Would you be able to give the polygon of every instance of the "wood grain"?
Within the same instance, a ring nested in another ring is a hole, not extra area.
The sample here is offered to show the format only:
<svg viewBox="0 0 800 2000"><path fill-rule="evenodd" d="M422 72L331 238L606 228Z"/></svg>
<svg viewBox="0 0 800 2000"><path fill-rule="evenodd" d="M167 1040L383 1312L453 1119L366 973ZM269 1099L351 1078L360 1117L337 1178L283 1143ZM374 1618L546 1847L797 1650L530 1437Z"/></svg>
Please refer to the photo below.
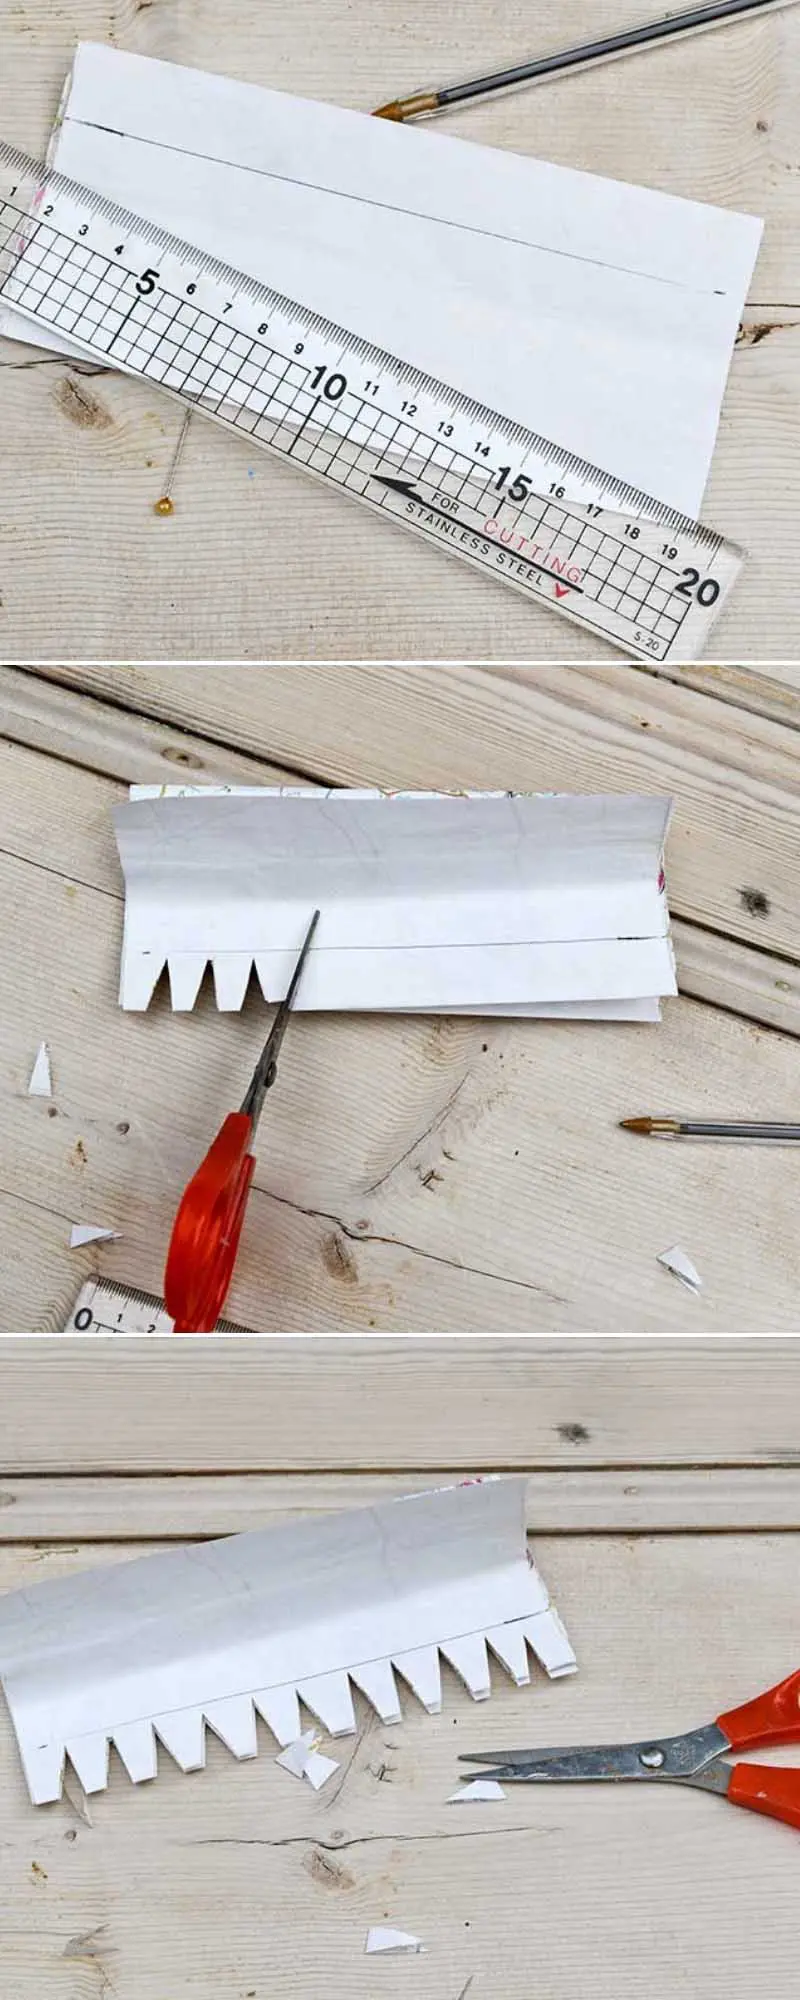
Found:
<svg viewBox="0 0 800 2000"><path fill-rule="evenodd" d="M783 1676L795 1663L798 1535L587 1538L536 1539L536 1555L574 1636L581 1670L570 1680L516 1690L497 1673L491 1702L477 1708L446 1672L443 1713L430 1718L408 1697L401 1726L387 1730L359 1708L360 1734L331 1746L341 1771L318 1796L275 1768L273 1740L262 1731L258 1759L240 1764L212 1742L206 1772L184 1777L163 1756L156 1784L133 1788L115 1762L109 1788L78 1811L69 1801L37 1810L27 1799L8 1721L0 1723L0 1781L4 1802L0 1924L7 1993L20 2000L88 2000L106 1989L117 2000L209 2000L220 1993L305 1999L323 1990L337 2000L414 1991L415 2000L456 2000L471 1975L476 1999L530 2000L532 1978L555 2000L590 1991L599 2000L641 2000L643 1949L647 1954L647 1988L658 2000L701 1989L705 2000L745 2000L762 1987L778 2000L793 2000L795 1989L797 1847L791 1832L709 1797L670 1787L511 1788L504 1804L460 1808L445 1804L459 1776L458 1754L502 1743L612 1740L695 1727ZM29 1584L119 1556L122 1550L80 1547L67 1551L0 1549L0 1587ZM426 1956L367 1965L363 1946L368 1925L389 1922L423 1937Z"/></svg>
<svg viewBox="0 0 800 2000"><path fill-rule="evenodd" d="M796 887L800 746L794 729L704 692L614 665L571 668L393 667L138 666L124 668L71 666L54 670L58 685L83 689L179 729L187 724L212 742L333 784L420 788L659 792L676 798L677 814L669 849L670 897L675 914L782 957L800 960L800 903ZM743 891L763 890L770 909L754 917Z"/></svg>
<svg viewBox="0 0 800 2000"><path fill-rule="evenodd" d="M637 666L637 672L656 671L659 677L681 686L689 686L736 707L767 716L791 728L800 728L800 662L772 662L767 667L745 667L712 663L698 663L688 666L663 666L655 670Z"/></svg>
<svg viewBox="0 0 800 2000"><path fill-rule="evenodd" d="M9 1477L0 1472L0 1543L160 1544L243 1532L267 1526L274 1521L378 1503L388 1498L450 1483L454 1471L431 1468L426 1472L263 1474L174 1474L131 1478L120 1472L113 1476ZM800 1466L750 1466L708 1470L647 1468L535 1471L528 1474L527 1523L530 1534L652 1534L681 1532L724 1533L800 1531ZM475 1464L459 1468L466 1477L481 1469Z"/></svg>
<svg viewBox="0 0 800 2000"><path fill-rule="evenodd" d="M193 427L181 474L176 515L166 524L151 513L179 419L144 386L104 373L93 383L101 424L76 426L63 395L67 365L6 342L0 350L0 408L4 437L3 606L0 616L0 656L6 659L385 658L586 660L597 654L596 641L362 513L207 425ZM736 352L705 516L749 548L749 567L714 640L716 658L731 662L800 659L800 626L793 560L800 506L800 206L797 195L800 23L792 11L457 114L446 121L451 133L764 215L768 224L742 342ZM424 77L466 73L552 47L555 32L544 0L486 11L480 0L410 0L400 21L372 0L310 0L267 10L248 0L227 15L222 45L215 0L200 0L189 11L176 0L66 0L55 12L42 0L17 0L0 23L0 115L9 138L38 152L44 148L75 39L85 36L366 109ZM620 25L616 0L574 0L570 37ZM651 19L654 0L630 0L625 19ZM311 574L301 545L315 549Z"/></svg>
<svg viewBox="0 0 800 2000"><path fill-rule="evenodd" d="M671 1004L659 1029L561 1024L543 1034L519 1023L299 1016L284 1050L280 1084L265 1127L229 1314L254 1330L510 1331L565 1330L793 1330L796 1325L797 1265L793 1179L781 1149L659 1147L618 1132L618 1119L659 1102L762 1116L791 1102L797 1060L794 1041L685 1000ZM0 1157L12 1255L4 1262L0 1324L7 1331L61 1326L82 1276L95 1268L157 1294L179 1194L232 1102L263 1034L263 1006L252 997L240 1016L218 1015L208 995L187 1019L157 1000L145 1016L121 1015L115 997L121 906L117 899L36 866L3 859L0 891L11 929L23 940L14 964L0 963L0 1003L9 1026L4 1062L8 1084ZM699 1300L681 1289L655 1261L675 1241L685 1244L706 1282ZM55 1087L53 1105L26 1097L29 1068L41 1038L50 1043ZM96 1222L121 1231L120 1242L67 1253L71 1221ZM48 978L43 989L41 940L47 937Z"/></svg>
<svg viewBox="0 0 800 2000"><path fill-rule="evenodd" d="M130 669L119 677L71 668L52 680L6 669L0 681L8 743L0 747L0 871L3 935L14 943L0 962L7 1114L0 1139L0 1194L7 1247L0 1284L0 1326L5 1332L62 1329L82 1278L95 1268L158 1294L176 1201L261 1041L263 1008L252 995L240 1016L218 1016L207 993L191 1017L172 1016L162 995L145 1016L121 1016L116 1002L122 902L109 810L126 776L310 776L327 781L672 791L679 800L668 860L683 995L659 1029L299 1016L287 1043L229 1311L255 1331L792 1331L796 1326L797 1271L792 1179L784 1152L647 1146L617 1132L619 1117L671 1104L734 1116L782 1114L794 1091L800 942L795 886L797 734L762 715L622 668L524 673L410 669ZM684 1293L655 1261L675 1241L686 1246L707 1283L701 1300ZM25 1095L39 1039L50 1042L56 1095L50 1106ZM71 1221L97 1222L121 1231L119 1243L69 1253Z"/></svg>
<svg viewBox="0 0 800 2000"><path fill-rule="evenodd" d="M800 1341L792 1340L542 1340L217 1340L212 1336L190 1343L166 1340L0 1340L0 1461L5 1475L67 1473L321 1472L403 1470L619 1468L796 1465L800 1456Z"/></svg>

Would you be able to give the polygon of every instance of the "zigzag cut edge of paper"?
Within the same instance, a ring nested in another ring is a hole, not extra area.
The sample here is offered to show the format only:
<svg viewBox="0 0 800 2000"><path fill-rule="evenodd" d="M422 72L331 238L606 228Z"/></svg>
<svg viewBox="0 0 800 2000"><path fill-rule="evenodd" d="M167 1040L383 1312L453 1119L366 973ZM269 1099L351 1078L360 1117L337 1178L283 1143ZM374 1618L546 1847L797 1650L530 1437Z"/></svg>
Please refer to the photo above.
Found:
<svg viewBox="0 0 800 2000"><path fill-rule="evenodd" d="M526 1545L524 1479L490 1477L324 1517L312 1517L80 1573L0 1597L0 1672L32 1800L42 1804L60 1797L68 1759L87 1794L107 1788L111 1745L135 1784L157 1776L159 1745L184 1772L204 1767L209 1729L238 1760L258 1755L260 1718L283 1749L301 1739L309 1718L334 1738L357 1730L354 1695L359 1692L385 1725L402 1721L401 1685L432 1715L442 1707L442 1662L452 1668L475 1701L492 1695L491 1656L519 1687L530 1682L530 1651L552 1679L575 1672L575 1653Z"/></svg>
<svg viewBox="0 0 800 2000"><path fill-rule="evenodd" d="M361 1692L383 1725L401 1724L404 1716L395 1675L431 1715L442 1712L441 1661L451 1666L473 1699L480 1702L492 1696L490 1653L518 1687L530 1684L529 1648L551 1679L574 1674L577 1664L558 1614L552 1610L493 1629L464 1634L455 1639L376 1660L312 1680L239 1695L138 1720L105 1732L95 1732L24 1749L23 1763L34 1803L49 1803L61 1797L68 1760L87 1795L107 1789L112 1746L134 1785L158 1777L160 1747L183 1773L205 1769L208 1731L240 1762L259 1755L258 1718L264 1722L280 1745L286 1747L303 1735L302 1705L332 1737L355 1734L357 1726L353 1695Z"/></svg>

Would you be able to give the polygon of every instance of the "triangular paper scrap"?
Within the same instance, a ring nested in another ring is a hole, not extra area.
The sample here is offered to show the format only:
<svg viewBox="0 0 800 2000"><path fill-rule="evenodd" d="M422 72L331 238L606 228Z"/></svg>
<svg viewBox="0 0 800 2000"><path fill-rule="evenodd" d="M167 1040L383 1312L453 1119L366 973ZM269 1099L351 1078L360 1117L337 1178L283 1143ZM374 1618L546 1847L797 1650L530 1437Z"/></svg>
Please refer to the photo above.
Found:
<svg viewBox="0 0 800 2000"><path fill-rule="evenodd" d="M303 1774L304 1778L310 1783L315 1791L319 1790L340 1767L338 1762L314 1750L307 1759Z"/></svg>
<svg viewBox="0 0 800 2000"><path fill-rule="evenodd" d="M426 1949L421 1941L412 1935L392 1928L374 1927L368 1931L365 1947L367 1953L391 1952L420 1953Z"/></svg>
<svg viewBox="0 0 800 2000"><path fill-rule="evenodd" d="M72 1225L69 1246L72 1249L96 1242L118 1239L119 1233L114 1230L95 1225Z"/></svg>
<svg viewBox="0 0 800 2000"><path fill-rule="evenodd" d="M28 1095L37 1097L52 1098L52 1084L49 1051L46 1043L42 1042L39 1047L30 1077L28 1088Z"/></svg>
<svg viewBox="0 0 800 2000"><path fill-rule="evenodd" d="M478 1802L490 1802L505 1799L506 1795L500 1783L496 1781L477 1779L461 1787L448 1798L447 1803Z"/></svg>
<svg viewBox="0 0 800 2000"><path fill-rule="evenodd" d="M686 1254L679 1246L675 1246L659 1255L658 1261L677 1278L684 1287L695 1295L699 1294L703 1286L703 1280Z"/></svg>

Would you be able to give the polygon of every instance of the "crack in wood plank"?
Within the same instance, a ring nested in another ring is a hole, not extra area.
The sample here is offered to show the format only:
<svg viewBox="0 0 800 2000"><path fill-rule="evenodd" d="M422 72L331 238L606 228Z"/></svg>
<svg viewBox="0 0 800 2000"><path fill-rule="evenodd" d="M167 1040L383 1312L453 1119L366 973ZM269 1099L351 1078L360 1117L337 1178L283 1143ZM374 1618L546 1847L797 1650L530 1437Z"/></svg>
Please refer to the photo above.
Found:
<svg viewBox="0 0 800 2000"><path fill-rule="evenodd" d="M426 1249L391 1235L370 1232L352 1225L333 1212L306 1206L261 1186L254 1180L252 1192L304 1216L333 1223L349 1241L360 1244L382 1244L406 1251L415 1256L453 1270L466 1276L475 1276L536 1295L557 1304L565 1305L569 1302L565 1297L533 1282L469 1264Z"/></svg>

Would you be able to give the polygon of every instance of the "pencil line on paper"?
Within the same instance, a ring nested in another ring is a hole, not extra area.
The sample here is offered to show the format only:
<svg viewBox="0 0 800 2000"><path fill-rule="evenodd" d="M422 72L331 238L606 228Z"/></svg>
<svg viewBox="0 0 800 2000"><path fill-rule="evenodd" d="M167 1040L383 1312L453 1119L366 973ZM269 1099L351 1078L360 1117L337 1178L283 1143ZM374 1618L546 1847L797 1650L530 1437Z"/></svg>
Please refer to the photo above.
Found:
<svg viewBox="0 0 800 2000"><path fill-rule="evenodd" d="M405 215L413 219L527 249L568 262L595 267L701 297L727 296L727 292L714 288L699 287L653 272L647 272L550 246L456 220L373 198L338 188L332 188L293 176L227 159L163 141L120 132L95 121L70 118L64 123L122 138L130 145L141 145L202 161L211 165L276 181L383 211Z"/></svg>
<svg viewBox="0 0 800 2000"><path fill-rule="evenodd" d="M666 935L666 929L633 936L613 934L583 938L520 937L497 939L466 938L462 941L449 941L378 943L373 939L366 943L315 944L315 953L327 951L355 953L364 952L442 952L468 950L531 948L543 947L549 950L563 946L567 949L586 944L622 943L645 944L654 941L661 942ZM266 944L239 946L210 946L207 953L208 960L229 955L262 957L293 950L293 945ZM177 947L164 945L165 956L178 958L188 951L196 954L198 946Z"/></svg>

